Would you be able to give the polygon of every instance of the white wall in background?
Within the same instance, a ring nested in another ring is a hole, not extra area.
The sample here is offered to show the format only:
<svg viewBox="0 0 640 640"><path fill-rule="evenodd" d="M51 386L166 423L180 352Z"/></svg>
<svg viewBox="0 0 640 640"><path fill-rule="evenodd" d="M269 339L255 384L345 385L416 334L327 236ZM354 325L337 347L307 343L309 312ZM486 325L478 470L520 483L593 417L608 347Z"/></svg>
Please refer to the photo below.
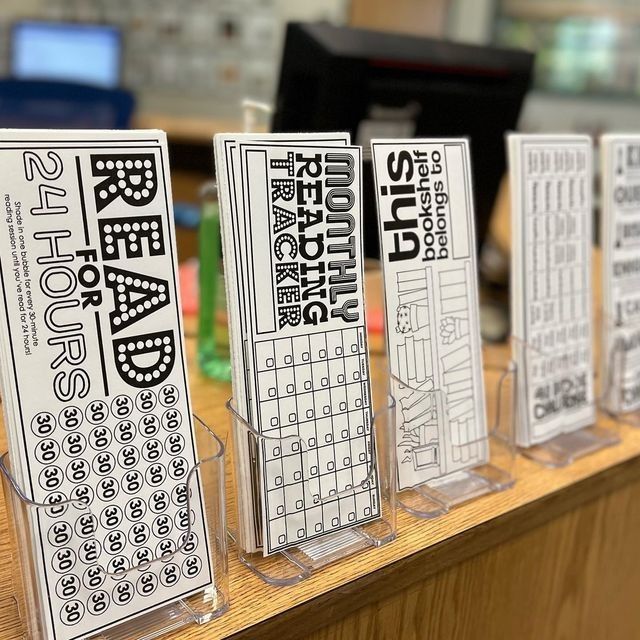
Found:
<svg viewBox="0 0 640 640"><path fill-rule="evenodd" d="M471 43L482 44L488 43L491 37L495 12L495 0L451 0L446 28L447 36L454 40Z"/></svg>

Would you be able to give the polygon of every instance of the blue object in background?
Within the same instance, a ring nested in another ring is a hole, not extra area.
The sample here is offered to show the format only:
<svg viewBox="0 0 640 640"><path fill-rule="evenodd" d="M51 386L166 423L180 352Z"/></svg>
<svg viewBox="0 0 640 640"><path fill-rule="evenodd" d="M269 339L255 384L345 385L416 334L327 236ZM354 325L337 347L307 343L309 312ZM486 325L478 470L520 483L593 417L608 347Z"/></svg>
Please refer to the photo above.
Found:
<svg viewBox="0 0 640 640"><path fill-rule="evenodd" d="M54 80L79 83L106 88L116 88L120 85L122 44L120 31L112 26L30 21L16 22L12 28L11 51L11 76L18 79Z"/></svg>
<svg viewBox="0 0 640 640"><path fill-rule="evenodd" d="M17 128L108 129L126 129L130 127L135 101L131 93L122 89L107 89L64 82L17 80L0 80L0 127Z"/></svg>
<svg viewBox="0 0 640 640"><path fill-rule="evenodd" d="M186 202L174 201L174 219L177 226L189 229L198 229L201 219L200 209L195 205Z"/></svg>

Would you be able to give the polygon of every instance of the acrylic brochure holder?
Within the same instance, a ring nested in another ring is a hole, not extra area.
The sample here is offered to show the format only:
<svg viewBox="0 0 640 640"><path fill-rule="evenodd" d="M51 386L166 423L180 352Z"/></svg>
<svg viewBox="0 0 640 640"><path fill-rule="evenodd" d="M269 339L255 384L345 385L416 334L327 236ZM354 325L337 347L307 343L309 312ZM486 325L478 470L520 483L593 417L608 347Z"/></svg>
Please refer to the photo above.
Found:
<svg viewBox="0 0 640 640"><path fill-rule="evenodd" d="M450 409L446 391L415 389L391 375L391 391L396 401L396 412L399 430L396 441L401 463L412 464L422 474L428 475L431 466L434 478L398 491L397 503L402 509L419 518L435 518L448 513L453 507L485 495L510 488L515 483L514 466L516 453L513 436L513 416L515 411L514 370L510 368L486 371L487 394L496 394L488 416L488 431L485 437L477 437L462 433L458 422L454 427L450 419ZM442 455L460 469L441 475ZM448 434L450 440L446 449L442 447L438 432ZM466 467L464 462L482 458L483 462ZM420 412L419 421L414 418L415 412Z"/></svg>
<svg viewBox="0 0 640 640"><path fill-rule="evenodd" d="M187 486L195 487L199 478L202 488L214 580L213 584L199 592L90 636L91 640L148 640L190 624L204 624L223 614L229 606L225 504L224 494L225 444L200 420L194 415L194 423L200 461L189 470L186 481ZM12 475L8 453L0 457L0 464L13 553L12 578L15 598L24 630L24 637L30 640L47 640L40 615L44 607L36 580L38 570L37 561L31 551L30 524L41 517L62 516L68 511L77 511L76 520L84 515L88 521L95 519L90 507L78 498L45 504L34 502L27 497ZM101 585L111 581L113 589L128 580L140 593L150 581L145 570L154 565L165 566L172 562L181 567L192 549L191 522L182 532L177 529L173 547L126 570L111 572L101 564L100 545L91 532L76 541L77 548L98 548L99 552L92 557L88 553L82 560L94 580ZM81 534L74 530L66 546L74 548L73 538ZM194 491L184 493L187 510Z"/></svg>
<svg viewBox="0 0 640 640"><path fill-rule="evenodd" d="M640 427L640 322L622 324L618 319L604 316L602 320L600 352L601 367L599 373L601 380L599 399L599 405L602 412L616 421L635 427Z"/></svg>
<svg viewBox="0 0 640 640"><path fill-rule="evenodd" d="M619 425L615 420L598 420L598 408L601 404L601 398L609 393L607 387L609 383L601 378L597 382L595 373L592 382L594 388L592 406L595 415L593 424L577 429L572 427L571 418L567 418L567 424L559 429L557 434L541 442L528 446L519 447L519 451L526 457L542 465L550 467L561 467L571 464L576 460L606 447L620 443ZM518 393L521 398L526 393L525 378L521 367L530 366L530 358L550 359L550 354L512 336ZM570 389L566 392L570 395L579 392ZM596 389L596 382L600 383L600 389Z"/></svg>
<svg viewBox="0 0 640 640"><path fill-rule="evenodd" d="M327 533L267 556L260 550L252 552L245 549L237 530L230 530L230 536L235 544L240 561L269 585L286 586L298 583L329 564L352 556L364 550L379 547L394 540L396 535L395 496L395 456L393 442L394 400L385 394L385 400L381 403L382 408L373 414L372 431L375 435L374 462L363 475L363 480L356 486L321 498L311 487L318 474L317 468L309 455L304 440L298 436L279 438L268 437L259 433L238 414L231 399L227 404L230 413L235 444L249 439L255 446L256 451L272 452L277 456L293 455L299 457L301 463L304 497L305 503L314 505L335 503L336 499L356 495L358 491L375 488L376 475L379 479L381 517L369 522ZM238 521L243 516L238 507ZM236 477L236 496L239 489ZM237 446L233 455L237 455Z"/></svg>

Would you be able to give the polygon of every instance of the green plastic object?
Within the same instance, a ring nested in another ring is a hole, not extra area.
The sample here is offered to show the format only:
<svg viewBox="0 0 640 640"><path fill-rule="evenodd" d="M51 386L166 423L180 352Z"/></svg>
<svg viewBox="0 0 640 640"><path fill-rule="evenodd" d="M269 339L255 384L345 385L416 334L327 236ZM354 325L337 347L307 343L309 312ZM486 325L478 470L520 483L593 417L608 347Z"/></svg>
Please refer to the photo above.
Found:
<svg viewBox="0 0 640 640"><path fill-rule="evenodd" d="M198 362L202 372L211 378L222 381L231 381L231 372L225 289L223 277L223 268L221 254L220 219L217 199L204 199L202 214L199 229L199 299L198 348Z"/></svg>

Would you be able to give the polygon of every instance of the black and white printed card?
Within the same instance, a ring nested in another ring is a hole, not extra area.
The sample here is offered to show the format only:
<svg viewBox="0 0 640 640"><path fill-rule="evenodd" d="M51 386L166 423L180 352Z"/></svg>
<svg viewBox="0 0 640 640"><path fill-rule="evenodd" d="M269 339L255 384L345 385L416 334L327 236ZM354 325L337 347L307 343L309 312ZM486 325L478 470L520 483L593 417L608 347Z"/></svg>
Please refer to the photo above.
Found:
<svg viewBox="0 0 640 640"><path fill-rule="evenodd" d="M343 133L311 134L219 134L215 136L214 146L219 197L222 211L221 228L225 267L226 300L229 311L229 320L232 366L233 401L236 409L246 420L249 416L248 375L247 365L244 355L248 346L246 306L252 302L247 299L247 288L242 284L246 278L246 264L240 257L246 249L245 219L239 146L240 142L246 143L263 141L291 146L336 145L343 146L349 143L349 134ZM235 464L239 481L237 497L240 517L239 534L244 549L253 551L262 547L262 515L259 482L258 455L255 441L251 434L234 430L235 450Z"/></svg>
<svg viewBox="0 0 640 640"><path fill-rule="evenodd" d="M71 505L38 511L23 534L34 551L44 634L56 640L83 638L210 586L213 579L199 478L186 487L188 471L197 462L186 373L176 266L175 236L165 134L158 131L42 131L4 130L0 132L0 187L4 203L0 239L0 273L2 281L2 389L12 468L22 487L34 501L54 504L65 499L82 499L89 509ZM160 556L165 561L147 564Z"/></svg>
<svg viewBox="0 0 640 640"><path fill-rule="evenodd" d="M513 355L518 368L518 418L516 422L517 444L525 447L541 443L557 435L577 430L595 422L592 339L591 288L592 215L592 143L587 135L541 135L513 134L508 136L508 144L512 206L512 309Z"/></svg>
<svg viewBox="0 0 640 640"><path fill-rule="evenodd" d="M600 138L602 189L601 239L602 247L602 301L603 306L601 363L603 398L609 410L615 412L630 412L640 408L640 260L637 253L640 248L640 135L622 134L608 134Z"/></svg>
<svg viewBox="0 0 640 640"><path fill-rule="evenodd" d="M371 142L377 198L385 295L387 345L390 370L397 380L394 388L397 404L396 439L399 488L403 489L487 462L488 453L483 381L476 266L476 254L470 161L467 139L434 139L430 140L375 140Z"/></svg>
<svg viewBox="0 0 640 640"><path fill-rule="evenodd" d="M231 193L237 206L221 200L225 253L237 248L238 269L227 285L240 287L237 299L245 299L243 323L230 322L243 332L242 369L246 374L247 416L254 429L265 437L259 444L259 487L262 515L262 542L265 555L380 517L380 501L375 454L363 296L363 265L361 223L361 161L359 148L344 146L343 140L330 145L326 142L299 139L297 145L283 144L282 140L238 143L237 165L233 158L222 175L235 175L234 189L221 188L221 199ZM241 478L248 488L254 486L250 477ZM234 248L228 237L240 238Z"/></svg>

